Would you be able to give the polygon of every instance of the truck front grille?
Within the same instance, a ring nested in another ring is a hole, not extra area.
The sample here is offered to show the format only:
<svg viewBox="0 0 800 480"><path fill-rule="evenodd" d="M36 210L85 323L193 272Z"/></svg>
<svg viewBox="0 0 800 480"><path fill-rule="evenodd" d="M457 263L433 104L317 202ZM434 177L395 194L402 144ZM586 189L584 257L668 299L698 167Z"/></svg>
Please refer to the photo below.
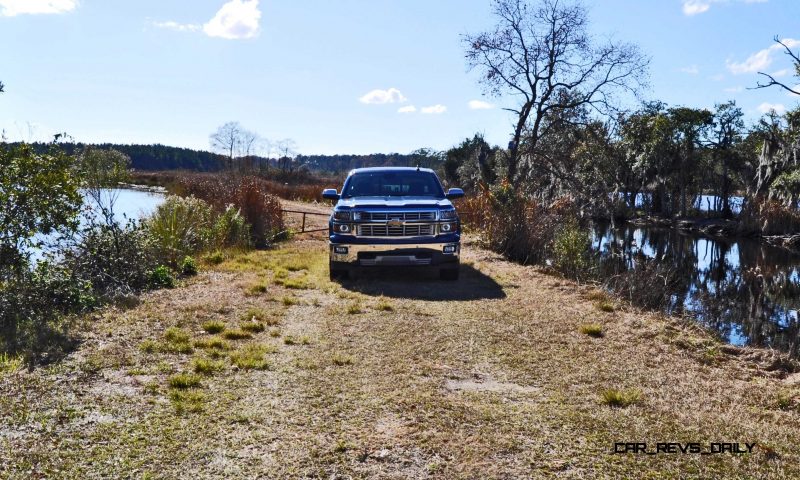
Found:
<svg viewBox="0 0 800 480"><path fill-rule="evenodd" d="M357 226L357 235L365 237L401 237L424 236L434 235L436 227L432 224L409 224L398 226L390 226L386 224L366 224Z"/></svg>
<svg viewBox="0 0 800 480"><path fill-rule="evenodd" d="M361 221L385 221L394 220L409 221L432 220L436 219L436 211L417 211L415 212L360 212Z"/></svg>

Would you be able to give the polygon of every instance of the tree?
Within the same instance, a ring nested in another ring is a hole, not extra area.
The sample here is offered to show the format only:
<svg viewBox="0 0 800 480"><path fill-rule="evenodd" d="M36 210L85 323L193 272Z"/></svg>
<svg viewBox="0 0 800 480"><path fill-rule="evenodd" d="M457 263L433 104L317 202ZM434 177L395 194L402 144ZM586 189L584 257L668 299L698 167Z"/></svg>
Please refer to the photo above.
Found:
<svg viewBox="0 0 800 480"><path fill-rule="evenodd" d="M645 71L649 61L633 44L609 40L597 46L589 35L587 9L579 2L552 0L539 0L533 7L524 0L494 0L494 12L499 21L494 30L473 36L465 36L466 56L470 69L480 69L482 83L489 94L496 96L510 95L518 99L518 106L506 109L517 116L507 158L507 177L513 184L527 176L520 159L535 160L539 151L539 142L550 133L543 120L552 109L566 110L587 107L600 114L608 114L616 110L614 104L616 94L622 92L636 93L645 82Z"/></svg>
<svg viewBox="0 0 800 480"><path fill-rule="evenodd" d="M276 150L280 167L285 172L291 170L294 156L296 156L296 150L297 146L295 141L290 138L285 138L277 141L275 144L275 150Z"/></svg>
<svg viewBox="0 0 800 480"><path fill-rule="evenodd" d="M210 135L210 145L213 150L228 157L229 165L231 168L235 159L242 157L249 157L254 154L260 139L259 135L242 127L238 122L227 122Z"/></svg>
<svg viewBox="0 0 800 480"><path fill-rule="evenodd" d="M114 208L118 195L117 185L121 182L126 181L129 175L128 171L131 161L127 155L114 149L104 149L88 146L78 155L78 166L80 170L83 189L99 210L105 221L106 225L115 225Z"/></svg>
<svg viewBox="0 0 800 480"><path fill-rule="evenodd" d="M742 140L742 134L744 130L743 113L741 108L737 107L735 101L716 105L713 121L710 144L715 165L721 169L720 176L720 188L718 192L722 202L722 215L728 219L732 214L729 199L731 191L731 172L739 159L737 146Z"/></svg>
<svg viewBox="0 0 800 480"><path fill-rule="evenodd" d="M758 74L767 78L766 83L758 82L755 89L766 88L773 86L777 86L784 89L793 94L800 95L800 87L790 88L785 84L776 80L772 75L759 71ZM790 57L794 65L796 77L800 77L800 54L794 53L786 42L780 39L776 36L773 40L784 49L784 53Z"/></svg>
<svg viewBox="0 0 800 480"><path fill-rule="evenodd" d="M80 179L73 166L74 159L66 155L54 145L48 153L39 154L30 145L0 146L0 284L26 270L31 248L42 246L42 236L57 233L67 233L77 228L77 217L82 201L79 191Z"/></svg>

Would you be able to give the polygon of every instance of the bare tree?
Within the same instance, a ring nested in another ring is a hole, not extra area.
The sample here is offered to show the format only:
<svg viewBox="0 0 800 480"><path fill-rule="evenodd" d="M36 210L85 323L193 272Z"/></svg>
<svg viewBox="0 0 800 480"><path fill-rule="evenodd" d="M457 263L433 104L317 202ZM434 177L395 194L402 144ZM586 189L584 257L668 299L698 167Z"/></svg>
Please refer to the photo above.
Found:
<svg viewBox="0 0 800 480"><path fill-rule="evenodd" d="M248 158L255 154L259 144L260 138L258 134L244 128L237 122L227 122L210 135L210 144L213 150L218 152L227 156L232 167L234 159L242 157Z"/></svg>
<svg viewBox="0 0 800 480"><path fill-rule="evenodd" d="M800 87L790 88L785 84L776 80L772 75L759 71L758 74L767 78L766 83L758 82L755 89L766 88L773 86L777 86L786 90L796 95L800 95ZM795 72L796 76L800 77L800 55L793 52L787 44L776 36L774 39L775 42L783 47L785 54L789 56L794 64Z"/></svg>
<svg viewBox="0 0 800 480"><path fill-rule="evenodd" d="M285 138L277 141L275 144L275 148L277 152L279 162L283 171L288 171L291 167L291 163L296 153L297 146L295 141L289 138Z"/></svg>
<svg viewBox="0 0 800 480"><path fill-rule="evenodd" d="M587 10L580 1L540 0L531 6L526 0L494 0L494 13L499 22L493 31L463 37L469 69L480 69L483 84L487 93L497 97L510 95L519 100L518 106L505 109L517 115L507 157L507 178L514 183L525 177L521 171L521 158L532 158L536 156L540 140L546 136L550 127L544 120L551 110L568 110L586 107L601 114L614 113L614 94L622 92L636 94L646 81L646 69L650 60L642 55L635 45L610 40L598 46L594 43L588 32Z"/></svg>
<svg viewBox="0 0 800 480"><path fill-rule="evenodd" d="M210 142L212 149L227 156L231 164L233 161L238 148L241 132L243 129L238 122L228 122L217 129L217 131L210 135Z"/></svg>

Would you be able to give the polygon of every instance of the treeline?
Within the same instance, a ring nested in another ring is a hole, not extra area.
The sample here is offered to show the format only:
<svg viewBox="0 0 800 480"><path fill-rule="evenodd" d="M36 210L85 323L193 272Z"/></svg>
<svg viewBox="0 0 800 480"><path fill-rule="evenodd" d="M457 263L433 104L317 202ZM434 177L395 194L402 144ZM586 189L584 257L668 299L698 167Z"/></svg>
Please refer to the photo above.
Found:
<svg viewBox="0 0 800 480"><path fill-rule="evenodd" d="M184 170L200 172L215 172L229 169L239 171L266 173L270 171L290 171L307 170L319 173L338 175L354 168L380 166L418 166L435 168L442 163L442 154L428 149L421 149L408 154L392 153L320 155L298 155L291 157L268 158L256 155L238 157L232 160L227 156L207 151L156 144L149 145L104 143L91 146L104 150L115 150L123 153L131 159L131 168L136 170L151 171ZM76 155L88 145L84 143L62 142L61 147L69 155ZM40 153L44 153L50 148L50 144L34 143L33 148Z"/></svg>

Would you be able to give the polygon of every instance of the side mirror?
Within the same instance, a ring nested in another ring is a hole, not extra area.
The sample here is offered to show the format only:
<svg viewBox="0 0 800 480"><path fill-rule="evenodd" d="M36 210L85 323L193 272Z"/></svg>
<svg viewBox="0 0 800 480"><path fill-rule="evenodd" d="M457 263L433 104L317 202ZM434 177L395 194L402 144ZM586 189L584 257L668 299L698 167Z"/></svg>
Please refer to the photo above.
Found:
<svg viewBox="0 0 800 480"><path fill-rule="evenodd" d="M460 188L451 188L447 191L446 196L446 198L452 200L452 199L456 199L464 197L464 191Z"/></svg>
<svg viewBox="0 0 800 480"><path fill-rule="evenodd" d="M340 195L338 194L336 189L324 189L322 193L322 197L325 199L336 201L340 198Z"/></svg>

